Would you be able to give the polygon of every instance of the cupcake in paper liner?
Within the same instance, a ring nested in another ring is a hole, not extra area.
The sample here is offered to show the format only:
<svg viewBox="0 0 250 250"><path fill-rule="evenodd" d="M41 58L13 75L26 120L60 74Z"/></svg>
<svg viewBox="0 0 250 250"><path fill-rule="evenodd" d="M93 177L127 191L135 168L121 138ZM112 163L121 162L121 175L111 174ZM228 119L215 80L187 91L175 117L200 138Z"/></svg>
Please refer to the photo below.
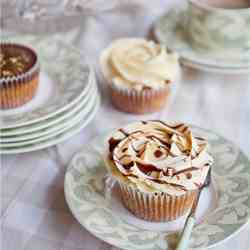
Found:
<svg viewBox="0 0 250 250"><path fill-rule="evenodd" d="M10 43L0 43L0 104L0 108L3 109L15 108L23 105L31 100L34 96L37 90L38 85L39 71L39 66L38 59L37 55L34 50L26 46L18 44Z"/></svg>
<svg viewBox="0 0 250 250"><path fill-rule="evenodd" d="M200 188L204 183L207 175L213 163L213 159L208 151L208 144L206 140L202 138L193 136L191 129L186 124L180 123L173 123L169 124L161 121L141 121L129 125L114 132L109 139L107 146L107 150L104 156L106 166L112 176L119 182L121 196L124 206L136 216L142 219L150 221L168 221L176 219L188 212Z"/></svg>
<svg viewBox="0 0 250 250"><path fill-rule="evenodd" d="M170 98L171 90L171 85L178 81L180 74L180 69L177 54L168 52L164 46L162 46L153 42L138 38L125 38L114 41L109 47L105 49L101 55L100 60L101 69L108 84L112 101L115 107L116 107L120 110L131 113L145 113L158 111L163 108Z"/></svg>

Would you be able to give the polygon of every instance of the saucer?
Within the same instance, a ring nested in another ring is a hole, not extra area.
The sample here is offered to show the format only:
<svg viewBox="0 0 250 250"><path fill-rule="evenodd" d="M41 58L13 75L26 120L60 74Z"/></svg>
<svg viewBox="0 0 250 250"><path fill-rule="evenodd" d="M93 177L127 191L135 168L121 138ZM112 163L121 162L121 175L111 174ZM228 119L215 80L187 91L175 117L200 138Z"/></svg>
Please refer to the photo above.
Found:
<svg viewBox="0 0 250 250"><path fill-rule="evenodd" d="M15 154L29 152L49 147L68 139L86 127L94 118L100 105L100 97L96 81L94 70L89 64L82 52L58 39L52 39L46 36L25 35L21 36L14 36L9 39L31 45L38 53L41 64L41 72L39 82L39 87L36 96L29 103L18 108L0 111L1 120L0 121L0 128L1 132L0 139L0 154Z"/></svg>
<svg viewBox="0 0 250 250"><path fill-rule="evenodd" d="M181 58L191 63L193 67L201 65L213 67L219 67L229 71L232 70L238 70L240 69L248 71L250 70L250 53L243 53L236 57L229 54L228 58L219 56L218 53L205 52L201 50L195 49L191 46L188 40L187 36L184 31L184 26L187 19L187 10L181 10L171 9L154 24L154 32L158 41L164 44L171 50L175 51L179 54Z"/></svg>
<svg viewBox="0 0 250 250"><path fill-rule="evenodd" d="M143 249L158 250L168 250L173 249L178 239L178 233L182 230L185 219L185 216L171 222L161 223L154 223L141 220L136 217L123 207L116 185L109 188L105 188L105 182L107 183L107 173L102 158L105 148L104 144L107 139L109 133L97 137L82 148L73 158L66 172L64 185L65 197L71 211L74 216L79 222L85 228L94 235L104 241L118 248L139 250ZM208 140L211 146L211 151L216 163L212 170L212 182L209 188L203 189L198 208L198 222L195 226L192 235L190 249L195 250L213 247L227 240L244 228L250 217L250 174L249 161L245 155L234 145L229 141L210 131L192 126L195 135L204 137Z"/></svg>
<svg viewBox="0 0 250 250"><path fill-rule="evenodd" d="M29 35L22 36L14 36L9 38L9 41L21 43L32 47L37 51L41 65L41 72L38 89L35 97L28 103L20 107L14 109L0 110L1 121L0 122L0 129L16 128L40 122L56 116L57 115L69 110L85 96L88 91L91 77L94 73L84 55L74 47L64 43L62 40L49 38L41 36Z"/></svg>
<svg viewBox="0 0 250 250"><path fill-rule="evenodd" d="M62 133L68 130L76 124L78 123L88 116L89 112L93 109L96 104L97 98L97 94L98 96L97 90L96 90L92 92L92 96L88 99L88 103L76 114L75 114L57 125L43 129L39 131L36 133L32 133L25 136L21 136L21 138L16 137L14 138L10 138L14 140L9 140L9 138L0 138L0 149L3 148L7 149L9 148L26 146L32 144L38 143L42 141L45 141Z"/></svg>
<svg viewBox="0 0 250 250"><path fill-rule="evenodd" d="M0 155L3 154L7 155L8 154L17 154L31 152L39 150L53 146L63 142L69 139L78 133L88 125L94 118L100 106L100 98L99 94L95 97L95 100L94 104L90 109L88 113L83 117L82 117L80 121L74 121L77 122L73 124L64 131L62 131L58 134L57 135L53 135L50 137L40 141L32 144L33 143L23 146L17 146L10 148L4 148L0 147Z"/></svg>
<svg viewBox="0 0 250 250"><path fill-rule="evenodd" d="M202 64L196 63L183 59L181 62L183 65L189 67L201 70L207 72L222 74L240 75L244 74L245 75L250 75L250 67L245 69L246 68L232 68L228 67L226 68L222 67L218 67Z"/></svg>

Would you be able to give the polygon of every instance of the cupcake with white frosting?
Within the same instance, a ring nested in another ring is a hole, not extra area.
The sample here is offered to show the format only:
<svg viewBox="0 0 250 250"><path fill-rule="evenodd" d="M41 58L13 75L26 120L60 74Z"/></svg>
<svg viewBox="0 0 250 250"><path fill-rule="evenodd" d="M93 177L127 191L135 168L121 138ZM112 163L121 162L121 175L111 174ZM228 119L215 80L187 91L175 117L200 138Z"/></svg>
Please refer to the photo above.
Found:
<svg viewBox="0 0 250 250"><path fill-rule="evenodd" d="M161 121L141 121L129 125L114 132L109 139L107 151L105 155L105 163L112 176L118 181L121 191L122 199L125 206L135 215L140 218L151 221L166 221L173 220L185 214L191 206L199 190L203 185L213 163L213 159L208 151L208 144L206 140L202 138L194 136L190 128L186 125L182 123L168 124Z"/></svg>
<svg viewBox="0 0 250 250"><path fill-rule="evenodd" d="M153 42L138 38L123 38L115 41L107 48L102 52L100 60L101 68L104 76L107 81L110 88L111 96L114 105L119 109L126 112L135 113L144 113L158 111L164 106L169 98L171 84L178 80L180 72L178 57L175 53L168 52L166 48Z"/></svg>

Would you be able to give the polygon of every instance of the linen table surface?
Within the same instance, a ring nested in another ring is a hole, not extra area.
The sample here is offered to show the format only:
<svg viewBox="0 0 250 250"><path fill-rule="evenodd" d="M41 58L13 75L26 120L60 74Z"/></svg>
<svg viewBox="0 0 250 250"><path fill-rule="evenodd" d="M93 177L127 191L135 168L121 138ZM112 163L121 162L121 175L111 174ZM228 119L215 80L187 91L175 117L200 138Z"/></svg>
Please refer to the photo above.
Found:
<svg viewBox="0 0 250 250"><path fill-rule="evenodd" d="M153 21L174 4L180 5L182 1L167 0L143 1L128 1L124 7L107 13L98 17L90 17L85 20L84 35L79 41L80 47L87 55L91 63L95 64L98 77L99 89L102 95L102 104L95 118L82 132L65 142L51 148L35 152L17 155L1 156L1 230L0 249L6 250L108 250L112 247L99 240L86 231L73 217L65 201L63 186L66 167L73 155L87 144L89 140L97 135L115 127L123 125L135 120L150 119L180 120L213 130L236 143L246 154L250 156L250 75L220 75L202 72L185 68L183 72L183 80L179 83L177 94L171 106L158 113L146 115L130 115L115 110L111 104L107 91L99 73L98 57L102 49L110 43L113 39L126 36L148 36ZM250 225L247 225L241 232L224 243L211 250L250 250Z"/></svg>

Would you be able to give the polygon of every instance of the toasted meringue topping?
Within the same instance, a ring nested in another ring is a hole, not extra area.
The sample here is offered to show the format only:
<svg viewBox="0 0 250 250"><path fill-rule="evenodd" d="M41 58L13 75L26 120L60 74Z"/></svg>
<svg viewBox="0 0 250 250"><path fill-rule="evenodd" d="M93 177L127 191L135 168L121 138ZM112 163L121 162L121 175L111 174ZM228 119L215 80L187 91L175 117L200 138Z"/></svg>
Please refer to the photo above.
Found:
<svg viewBox="0 0 250 250"><path fill-rule="evenodd" d="M169 124L159 121L144 121L131 124L126 127L115 132L109 142L109 166L114 174L119 178L126 181L128 180L139 188L145 191L163 191L176 195L181 194L186 191L196 189L204 184L208 172L214 160L208 152L208 142L202 138L194 137L189 127L183 123Z"/></svg>

